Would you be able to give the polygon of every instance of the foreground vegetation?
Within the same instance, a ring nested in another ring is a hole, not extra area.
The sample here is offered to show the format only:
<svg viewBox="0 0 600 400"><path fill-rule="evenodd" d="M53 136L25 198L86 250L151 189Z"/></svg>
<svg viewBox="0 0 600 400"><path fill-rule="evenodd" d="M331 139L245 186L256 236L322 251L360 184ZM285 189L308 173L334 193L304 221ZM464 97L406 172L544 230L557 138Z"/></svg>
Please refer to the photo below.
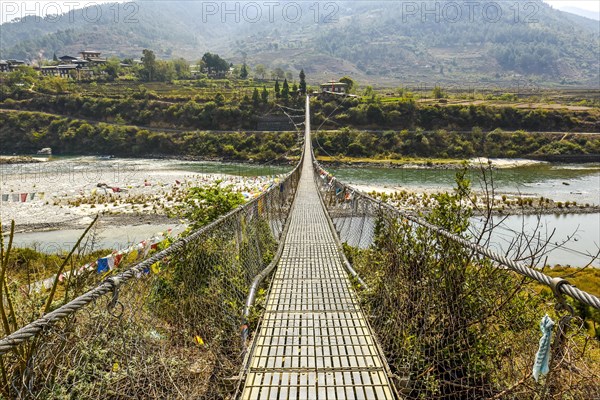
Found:
<svg viewBox="0 0 600 400"><path fill-rule="evenodd" d="M276 217L268 214L275 207L284 207L287 203L278 190L259 201L251 213L241 212L162 260L141 271L112 295L101 296L72 317L63 319L0 357L0 397L76 398L93 399L101 397L120 398L225 398L236 386L230 378L238 373L243 355L240 351L241 314L252 278L272 259L277 246L270 225ZM0 286L0 331L4 336L72 300L102 280L124 270L132 263L99 275L94 268L64 280L55 276L52 291L27 289L37 280L78 266L94 255L49 256L25 249L11 249L10 241L0 246L0 277L5 284ZM193 229L204 226L243 202L242 195L212 186L205 188L192 188L178 212L182 218L188 218ZM158 246L160 250L172 245L171 239ZM257 314L253 314L248 323L255 327Z"/></svg>
<svg viewBox="0 0 600 400"><path fill-rule="evenodd" d="M459 244L388 211L380 211L376 219L373 244L367 250L345 246L349 259L368 286L362 293L365 308L392 370L393 381L403 397L411 399L432 398L456 399L469 398L505 398L536 399L542 395L553 399L572 398L591 399L597 397L598 389L595 383L600 375L597 361L600 356L600 314L590 307L574 302L577 319L565 319L565 314L554 310L550 305L557 301L548 290L494 264L488 259L478 256ZM431 223L470 240L481 240L486 238L470 238L468 232L471 210L461 205L469 199L470 189L468 181L460 174L455 192L435 195L435 205L425 218ZM531 366L539 341L538 322L547 313L556 321L570 321L565 337L555 330L550 374L536 383L531 376ZM597 273L581 272L580 279L587 280L591 277L598 283ZM515 247L516 254L522 256L529 250ZM564 274L572 270L556 269L555 274ZM573 282L579 271L573 271Z"/></svg>

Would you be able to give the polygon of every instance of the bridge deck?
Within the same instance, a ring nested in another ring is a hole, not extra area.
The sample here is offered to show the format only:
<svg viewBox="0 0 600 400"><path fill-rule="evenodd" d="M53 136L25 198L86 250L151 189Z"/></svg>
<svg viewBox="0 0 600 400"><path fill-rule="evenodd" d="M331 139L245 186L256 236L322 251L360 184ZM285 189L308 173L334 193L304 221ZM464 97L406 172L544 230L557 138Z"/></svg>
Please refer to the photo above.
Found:
<svg viewBox="0 0 600 400"><path fill-rule="evenodd" d="M266 310L253 346L241 399L389 399L393 398L383 361L338 254L333 234L330 229L315 186L310 157L306 157L291 218L289 229L266 304ZM310 141L307 134L307 148Z"/></svg>

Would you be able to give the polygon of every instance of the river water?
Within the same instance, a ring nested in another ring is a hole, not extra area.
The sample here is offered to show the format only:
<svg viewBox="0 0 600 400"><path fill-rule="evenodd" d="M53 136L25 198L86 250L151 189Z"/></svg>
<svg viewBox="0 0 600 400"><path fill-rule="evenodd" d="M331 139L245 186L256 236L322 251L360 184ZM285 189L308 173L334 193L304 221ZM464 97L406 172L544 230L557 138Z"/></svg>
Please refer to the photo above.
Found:
<svg viewBox="0 0 600 400"><path fill-rule="evenodd" d="M538 265L543 264L545 257L547 265L558 265L580 267L591 265L600 269L600 260L594 258L600 250L600 213L590 214L544 215L539 217L531 215L523 216L516 215L505 217L494 217L494 222L501 222L493 231L489 246L493 249L503 254L509 249L512 242L518 237L530 239L532 246L547 244L544 252L540 254ZM473 218L471 228L474 235L478 233L482 225L481 219Z"/></svg>
<svg viewBox="0 0 600 400"><path fill-rule="evenodd" d="M579 204L598 204L600 197L600 164L543 164L495 170L493 176L496 189L499 193L520 193L527 196L538 197L543 196L558 201L575 201ZM177 171L212 174L224 174L249 177L284 173L290 170L290 166L259 165L213 162L196 162L180 160L125 159L100 160L93 157L63 158L49 163L14 166L1 166L0 176L21 175L26 182L29 174L53 175L55 171L81 171L93 174L102 169L108 169L116 174L137 174L143 171ZM600 214L544 215L539 229L549 234L555 229L549 247L557 246L569 237L570 241L561 248L548 253L548 263L578 266L587 265L591 255L597 253L600 240ZM383 168L373 167L345 168L329 168L341 181L365 186L394 188L410 190L448 190L453 187L456 170L451 169L443 170L412 168ZM161 225L143 225L120 228L102 233L98 244L112 248L117 248L148 238L168 227ZM15 244L44 246L48 248L59 245L64 249L77 240L81 230L65 230L61 231L25 233L17 235ZM509 216L496 231L491 244L503 251L514 236L516 231L531 235L536 222L535 216ZM480 185L476 174L469 173L476 191ZM474 221L472 226L476 227L478 223ZM594 266L600 266L596 260Z"/></svg>
<svg viewBox="0 0 600 400"><path fill-rule="evenodd" d="M538 197L542 196L558 201L575 201L579 204L600 204L600 163L580 164L557 164L541 163L535 165L510 168L495 169L492 175L496 189L500 193L520 193L525 196ZM329 168L332 173L341 180L345 182L369 186L384 186L409 190L449 190L454 186L457 169L388 168L376 167L344 168ZM478 172L469 172L473 189L478 190L481 186L481 182Z"/></svg>
<svg viewBox="0 0 600 400"><path fill-rule="evenodd" d="M185 229L185 225L149 224L143 225L128 225L116 227L105 227L95 233L93 241L93 249L103 249L122 250L132 245L151 238L170 229L172 235L177 235ZM54 231L26 232L15 234L13 245L15 247L31 247L41 252L50 254L70 250L84 232L85 228L79 229L66 229Z"/></svg>
<svg viewBox="0 0 600 400"><path fill-rule="evenodd" d="M540 234L540 241L549 241L547 248L547 262L551 265L568 265L580 267L588 265L593 257L600 249L600 213L589 214L543 215L538 223L537 216L515 216L503 217L503 222L493 233L490 245L503 254L519 231L530 237L535 232ZM559 164L542 163L534 165L493 170L494 185L498 193L517 194L532 197L545 197L557 201L596 204L600 204L600 163L582 164ZM340 180L349 183L371 188L383 187L391 189L414 191L427 190L440 191L451 190L454 185L457 169L443 169L365 167L357 168L342 167L328 169ZM468 172L474 190L480 190L482 185L480 175L475 172ZM481 224L474 218L472 225L474 230ZM591 264L600 268L600 261L596 260Z"/></svg>

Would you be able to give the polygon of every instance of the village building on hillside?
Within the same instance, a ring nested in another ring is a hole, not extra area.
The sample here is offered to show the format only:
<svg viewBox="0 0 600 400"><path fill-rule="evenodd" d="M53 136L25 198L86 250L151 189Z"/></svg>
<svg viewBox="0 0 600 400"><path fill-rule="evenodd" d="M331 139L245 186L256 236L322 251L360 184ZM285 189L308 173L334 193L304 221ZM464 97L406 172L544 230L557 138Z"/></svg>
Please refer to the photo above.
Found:
<svg viewBox="0 0 600 400"><path fill-rule="evenodd" d="M95 63L104 63L108 60L105 58L100 57L101 53L102 52L94 51L85 51L85 50L80 52L81 56L81 58L90 62Z"/></svg>
<svg viewBox="0 0 600 400"><path fill-rule="evenodd" d="M63 65L51 66L44 66L40 67L40 72L45 76L51 75L54 76L59 76L65 78L73 78L80 79L84 76L87 77L92 76L92 71L88 68L84 67L80 67L75 64L61 64Z"/></svg>
<svg viewBox="0 0 600 400"><path fill-rule="evenodd" d="M15 68L19 66L26 65L28 64L25 61L21 60L10 59L8 60L0 60L0 72L8 72Z"/></svg>
<svg viewBox="0 0 600 400"><path fill-rule="evenodd" d="M320 84L320 91L318 92L316 91L312 94L322 98L329 99L335 97L351 97L355 98L359 96L353 94L349 94L348 83L342 82L331 81L326 83Z"/></svg>
<svg viewBox="0 0 600 400"><path fill-rule="evenodd" d="M65 78L73 78L78 80L84 78L89 78L93 76L93 71L88 67L92 65L105 63L106 59L100 57L101 52L95 51L80 51L81 57L75 57L67 55L64 55L58 58L62 64L50 66L43 66L39 68L42 75L47 75L59 76Z"/></svg>
<svg viewBox="0 0 600 400"><path fill-rule="evenodd" d="M81 54L83 59L98 58L100 57L101 53L102 52L94 51L89 51L83 50L85 51L82 51L78 54Z"/></svg>
<svg viewBox="0 0 600 400"><path fill-rule="evenodd" d="M321 93L348 94L348 84L343 82L340 82L332 81L330 82L321 84L320 87L321 89Z"/></svg>

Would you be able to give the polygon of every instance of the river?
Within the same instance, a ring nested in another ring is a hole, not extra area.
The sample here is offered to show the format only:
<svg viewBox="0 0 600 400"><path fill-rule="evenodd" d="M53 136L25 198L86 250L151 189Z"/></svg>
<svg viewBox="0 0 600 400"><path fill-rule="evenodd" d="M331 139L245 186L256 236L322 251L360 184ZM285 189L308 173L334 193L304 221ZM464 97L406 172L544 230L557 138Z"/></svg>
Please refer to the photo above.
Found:
<svg viewBox="0 0 600 400"><path fill-rule="evenodd" d="M491 246L503 253L519 231L531 236L537 226L542 239L549 238L547 263L551 265L568 265L580 267L588 265L591 259L600 249L600 213L582 214L543 215L538 226L536 216L510 216L505 218L492 235ZM533 165L493 170L494 185L498 193L517 194L532 197L544 197L559 201L575 201L579 204L600 204L600 163L580 164L559 164L542 163ZM353 168L347 167L333 168L328 169L340 180L349 183L371 188L384 187L390 189L422 191L438 191L449 190L453 187L457 169L392 168L378 167L367 167ZM468 173L475 191L481 189L481 179L477 172ZM475 231L480 224L477 219L473 219L472 225ZM595 260L592 265L600 268L600 261Z"/></svg>
<svg viewBox="0 0 600 400"><path fill-rule="evenodd" d="M511 168L496 169L493 173L494 186L499 193L521 194L525 196L536 197L542 196L557 201L575 201L579 204L600 204L600 163L580 164L561 164L539 163L541 164ZM345 167L328 169L341 180L350 183L368 186L385 186L391 188L395 187L408 190L448 190L453 187L457 169L390 168L380 167L370 167L352 168ZM477 173L471 172L470 176L474 190L480 189L481 182Z"/></svg>
<svg viewBox="0 0 600 400"><path fill-rule="evenodd" d="M3 179L17 176L25 183L33 181L38 184L66 172L76 177L88 176L93 181L100 170L114 177L140 175L140 179L157 171L177 171L184 173L224 174L249 177L284 173L291 169L287 166L210 162L197 162L181 160L133 159L121 159L101 160L94 157L72 157L41 164L17 165L2 165L0 175ZM576 201L580 204L598 204L600 196L600 164L543 164L494 170L494 183L499 193L521 193L527 196L538 197L543 196L558 201ZM587 265L591 255L598 251L600 239L600 214L544 215L540 228L545 232L556 231L551 240L550 248L576 233L562 249L551 251L548 255L548 264L567 264L575 266ZM452 169L443 170L412 168L389 168L373 167L345 168L329 168L340 180L364 186L395 188L410 190L447 190L452 188L456 171ZM112 248L118 248L152 236L156 233L165 230L168 226L149 224L111 230L107 228L101 233L98 244ZM16 245L37 245L47 248L59 247L65 249L78 238L81 229L66 229L62 231L24 233L16 235ZM491 244L502 251L510 239L523 227L526 234L530 234L536 217L509 216L497 230ZM471 173L473 187L477 190L479 183L475 174ZM597 260L594 265L600 267ZM477 227L477 220L472 225Z"/></svg>

